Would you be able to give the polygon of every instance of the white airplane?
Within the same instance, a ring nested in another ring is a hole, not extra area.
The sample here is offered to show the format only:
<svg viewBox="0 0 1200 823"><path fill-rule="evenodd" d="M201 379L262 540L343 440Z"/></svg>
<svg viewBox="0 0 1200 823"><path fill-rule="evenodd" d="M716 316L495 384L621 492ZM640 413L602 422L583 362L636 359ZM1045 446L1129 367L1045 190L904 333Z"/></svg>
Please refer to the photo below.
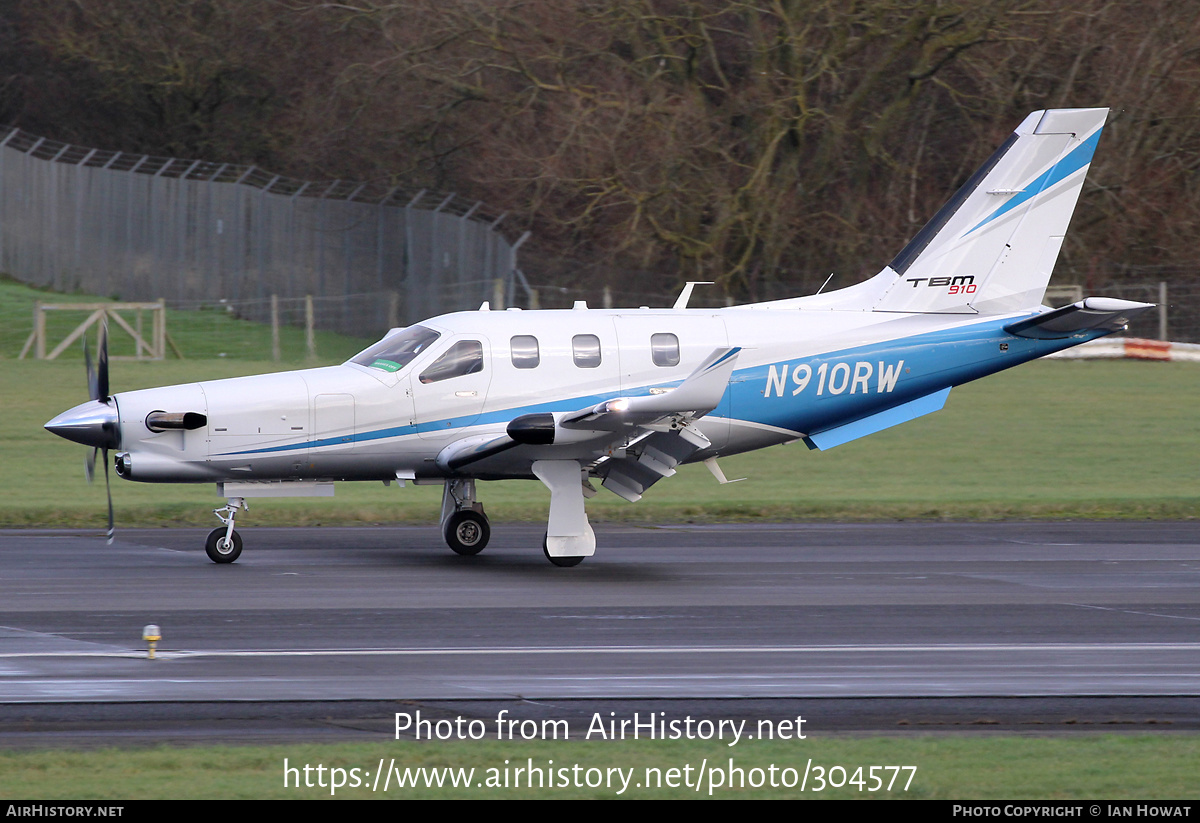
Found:
<svg viewBox="0 0 1200 823"><path fill-rule="evenodd" d="M458 312L398 330L339 366L109 394L104 343L97 372L89 366L92 399L45 424L57 435L105 451L116 450L116 473L128 480L155 483L214 482L228 505L214 511L223 524L208 536L206 552L217 564L235 561L243 548L234 520L247 498L333 494L333 480L443 484L442 532L450 548L462 555L478 554L487 545L491 527L476 494L476 480L536 478L551 492L544 553L555 566L572 566L595 552L596 540L584 509L597 484L632 502L681 463L702 461L725 483L715 458L800 439L811 448L827 449L938 410L954 386L1127 327L1128 319L1153 305L1098 297L1053 310L1040 304L1105 120L1107 108L1034 111L879 275L857 285L828 293L721 309L689 309L690 283L671 309L594 310L579 302L570 310Z"/></svg>

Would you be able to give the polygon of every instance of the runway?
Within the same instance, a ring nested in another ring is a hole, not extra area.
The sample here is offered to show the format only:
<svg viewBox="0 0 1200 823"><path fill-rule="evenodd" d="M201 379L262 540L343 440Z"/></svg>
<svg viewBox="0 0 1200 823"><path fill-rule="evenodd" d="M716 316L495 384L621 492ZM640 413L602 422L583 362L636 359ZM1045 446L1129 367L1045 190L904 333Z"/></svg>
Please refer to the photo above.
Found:
<svg viewBox="0 0 1200 823"><path fill-rule="evenodd" d="M541 526L496 524L489 549L475 559L452 556L433 527L245 529L243 558L229 567L209 563L201 547L207 530L123 530L112 547L89 532L0 531L0 700L7 704L220 701L352 701L921 698L1159 696L1200 696L1200 525L1191 523L910 523L867 525L789 524L639 527L599 524L597 555L574 569L554 568L540 554ZM157 660L147 660L141 629L150 622L162 627Z"/></svg>

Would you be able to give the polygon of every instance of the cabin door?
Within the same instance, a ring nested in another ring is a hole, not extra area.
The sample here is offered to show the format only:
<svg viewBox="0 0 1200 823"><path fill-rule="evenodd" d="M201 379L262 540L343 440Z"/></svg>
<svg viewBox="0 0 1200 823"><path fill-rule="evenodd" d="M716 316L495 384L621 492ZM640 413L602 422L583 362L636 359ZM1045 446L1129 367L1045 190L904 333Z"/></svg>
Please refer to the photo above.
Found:
<svg viewBox="0 0 1200 823"><path fill-rule="evenodd" d="M476 423L484 408L493 371L489 341L479 335L458 335L442 343L440 351L434 354L432 361L411 377L417 431L422 438L432 440L449 440L461 436L463 429Z"/></svg>

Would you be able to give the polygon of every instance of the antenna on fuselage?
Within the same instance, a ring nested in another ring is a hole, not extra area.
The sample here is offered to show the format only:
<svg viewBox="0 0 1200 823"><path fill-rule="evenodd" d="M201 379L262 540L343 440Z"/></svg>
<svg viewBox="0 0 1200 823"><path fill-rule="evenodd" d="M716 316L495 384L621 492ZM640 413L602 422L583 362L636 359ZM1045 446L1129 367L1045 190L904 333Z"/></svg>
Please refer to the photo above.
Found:
<svg viewBox="0 0 1200 823"><path fill-rule="evenodd" d="M696 285L711 285L715 281L688 281L683 288L680 294L672 307L674 310L685 309L687 306L694 288Z"/></svg>
<svg viewBox="0 0 1200 823"><path fill-rule="evenodd" d="M820 294L828 283L833 279L834 274L832 271L820 288L814 294Z"/></svg>

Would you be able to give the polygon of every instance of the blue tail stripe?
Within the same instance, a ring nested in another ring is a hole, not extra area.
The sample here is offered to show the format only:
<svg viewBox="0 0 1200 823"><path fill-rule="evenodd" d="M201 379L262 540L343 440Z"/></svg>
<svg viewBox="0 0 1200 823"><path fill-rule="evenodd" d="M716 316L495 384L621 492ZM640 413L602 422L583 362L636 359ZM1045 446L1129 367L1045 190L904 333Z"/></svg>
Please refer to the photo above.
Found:
<svg viewBox="0 0 1200 823"><path fill-rule="evenodd" d="M1036 196L1046 189L1052 186L1083 168L1091 161L1101 133L1103 129L1098 129L1095 133L1052 166L1048 170L1025 186L1024 191L1015 195L968 231L968 235Z"/></svg>

